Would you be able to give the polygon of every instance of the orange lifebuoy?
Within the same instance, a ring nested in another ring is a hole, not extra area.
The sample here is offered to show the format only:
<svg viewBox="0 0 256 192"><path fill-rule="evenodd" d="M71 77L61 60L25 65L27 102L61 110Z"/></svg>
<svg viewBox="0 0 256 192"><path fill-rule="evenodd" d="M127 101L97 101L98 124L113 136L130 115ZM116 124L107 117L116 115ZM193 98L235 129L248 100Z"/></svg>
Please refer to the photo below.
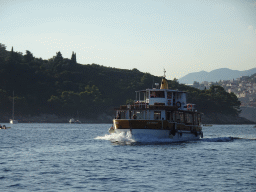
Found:
<svg viewBox="0 0 256 192"><path fill-rule="evenodd" d="M192 110L192 104L187 104L187 108L188 110Z"/></svg>

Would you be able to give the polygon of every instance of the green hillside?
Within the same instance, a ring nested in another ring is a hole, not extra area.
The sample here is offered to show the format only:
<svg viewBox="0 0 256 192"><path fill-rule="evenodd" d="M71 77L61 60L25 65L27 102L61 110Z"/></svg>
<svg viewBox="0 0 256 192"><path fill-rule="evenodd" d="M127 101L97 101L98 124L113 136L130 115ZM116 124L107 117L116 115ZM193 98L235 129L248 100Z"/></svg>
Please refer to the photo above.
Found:
<svg viewBox="0 0 256 192"><path fill-rule="evenodd" d="M147 73L143 73L135 69L129 70L106 67L95 64L80 64L76 62L76 54L72 53L70 59L64 58L60 52L48 60L44 60L41 58L35 58L32 52L27 50L25 54L12 50L7 52L5 44L0 44L0 115L7 115L11 116L12 100L13 90L15 95L15 115L25 116L29 115L34 116L42 113L51 114L55 114L59 116L75 116L79 114L80 117L94 118L103 112L107 114L113 114L113 108L132 100L135 98L135 91L147 88L152 88L153 82L161 83L161 77L157 77ZM169 88L176 89L189 92L188 97L188 102L197 104L198 111L206 113L211 113L218 112L237 115L239 109L240 103L235 95L227 93L222 87L218 86L211 87L211 89L202 91L180 84L175 80L168 80Z"/></svg>

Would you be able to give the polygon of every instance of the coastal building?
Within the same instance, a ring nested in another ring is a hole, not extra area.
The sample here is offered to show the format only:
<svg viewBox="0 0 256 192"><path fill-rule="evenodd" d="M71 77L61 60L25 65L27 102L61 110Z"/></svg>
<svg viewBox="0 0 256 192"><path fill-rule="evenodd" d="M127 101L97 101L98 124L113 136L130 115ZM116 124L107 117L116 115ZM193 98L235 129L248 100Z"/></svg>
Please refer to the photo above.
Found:
<svg viewBox="0 0 256 192"><path fill-rule="evenodd" d="M200 83L195 81L192 86L193 87L194 87L201 90L208 89L212 86L210 85L219 85L223 87L228 93L234 93L242 103L242 106L255 106L254 100L256 97L256 77L243 76L241 77L236 79L228 80L221 80L217 83L212 82L204 81Z"/></svg>

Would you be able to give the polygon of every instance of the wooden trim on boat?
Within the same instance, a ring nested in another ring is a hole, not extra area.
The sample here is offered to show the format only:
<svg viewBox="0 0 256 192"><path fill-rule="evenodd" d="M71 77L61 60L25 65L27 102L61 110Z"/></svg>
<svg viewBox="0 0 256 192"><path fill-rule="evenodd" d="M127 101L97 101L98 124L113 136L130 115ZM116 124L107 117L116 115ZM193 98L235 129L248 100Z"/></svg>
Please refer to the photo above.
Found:
<svg viewBox="0 0 256 192"><path fill-rule="evenodd" d="M184 123L168 122L170 121L164 120L142 120L124 119L115 119L113 120L114 128L117 129L145 129L168 130L172 130L176 128L177 130L196 131L201 131L202 129L203 128L199 125L187 125ZM176 123L176 127L175 125Z"/></svg>

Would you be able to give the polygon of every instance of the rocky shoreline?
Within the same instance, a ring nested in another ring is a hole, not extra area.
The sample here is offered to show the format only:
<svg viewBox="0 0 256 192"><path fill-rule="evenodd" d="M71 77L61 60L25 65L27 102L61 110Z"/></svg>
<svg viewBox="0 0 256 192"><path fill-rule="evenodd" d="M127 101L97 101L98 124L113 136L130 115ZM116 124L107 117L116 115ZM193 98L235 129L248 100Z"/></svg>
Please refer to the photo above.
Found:
<svg viewBox="0 0 256 192"><path fill-rule="evenodd" d="M204 114L202 117L202 124L256 124L256 122L254 121L249 120L243 117L239 117L230 115L226 115L217 113L213 114ZM24 117L18 116L14 119L16 119L21 123L69 123L69 120L73 117L59 117L56 115L46 114L42 114L38 116L32 116ZM111 116L106 114L103 114L94 119L80 118L75 118L73 119L78 120L82 123L88 123L86 124L95 123L102 123L111 124L114 117ZM9 121L10 117L6 116L2 116L0 119L1 124L2 123L9 123Z"/></svg>
<svg viewBox="0 0 256 192"><path fill-rule="evenodd" d="M227 115L218 113L214 113L212 114L204 114L202 117L202 124L256 124L256 122L254 121L249 120L243 117L236 116L232 115Z"/></svg>
<svg viewBox="0 0 256 192"><path fill-rule="evenodd" d="M48 114L41 114L37 116L16 116L15 119L18 120L19 123L69 123L69 120L74 117L72 117L60 117L56 115ZM111 116L104 114L103 114L95 119L85 118L75 118L73 119L78 120L82 123L88 123L86 124L95 123L112 123L113 116L112 118ZM9 121L10 117L6 116L2 116L0 119L0 122L3 123L9 123Z"/></svg>

